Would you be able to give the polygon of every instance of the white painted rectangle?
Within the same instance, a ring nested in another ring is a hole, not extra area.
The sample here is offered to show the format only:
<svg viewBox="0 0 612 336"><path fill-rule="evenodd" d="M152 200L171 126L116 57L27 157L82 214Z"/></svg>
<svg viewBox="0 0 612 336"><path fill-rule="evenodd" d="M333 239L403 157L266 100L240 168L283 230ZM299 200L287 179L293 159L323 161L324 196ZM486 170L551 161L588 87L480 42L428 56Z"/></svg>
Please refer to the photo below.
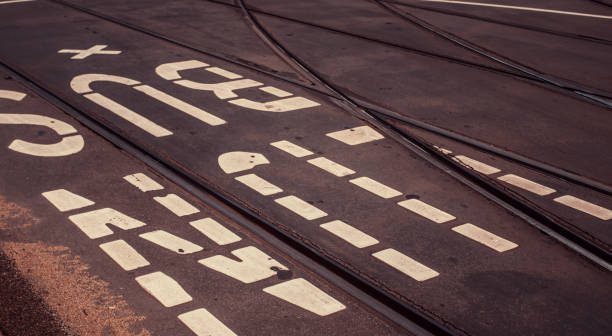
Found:
<svg viewBox="0 0 612 336"><path fill-rule="evenodd" d="M155 272L134 278L141 287L166 307L171 307L192 301L192 297L184 290L180 284L170 277L162 272Z"/></svg>
<svg viewBox="0 0 612 336"><path fill-rule="evenodd" d="M190 204L179 196L175 194L168 194L167 196L161 197L154 197L154 200L162 205L179 217L193 214L199 212L199 210Z"/></svg>
<svg viewBox="0 0 612 336"><path fill-rule="evenodd" d="M125 270L129 271L133 270L150 265L150 264L145 258L126 242L123 240L116 240L111 242L103 243L98 246L121 267Z"/></svg>
<svg viewBox="0 0 612 336"><path fill-rule="evenodd" d="M95 204L95 202L76 194L64 189L58 189L50 191L44 192L42 194L43 198L44 197L60 211L63 212L79 209L91 205Z"/></svg>
<svg viewBox="0 0 612 336"><path fill-rule="evenodd" d="M327 136L351 146L378 140L385 138L379 133L370 127L368 126L360 126L362 127L357 127L339 131L328 133L325 135Z"/></svg>
<svg viewBox="0 0 612 336"><path fill-rule="evenodd" d="M234 178L238 181L244 184L262 195L266 196L271 195L282 192L283 190L277 186L258 176L254 174L249 174L241 176Z"/></svg>
<svg viewBox="0 0 612 336"><path fill-rule="evenodd" d="M171 251L175 252L179 254L188 254L198 252L204 249L202 247L184 239L174 235L162 230L157 230L138 235L141 236L140 237L165 248Z"/></svg>
<svg viewBox="0 0 612 336"><path fill-rule="evenodd" d="M228 79L238 79L242 78L242 76L232 72L223 69L218 67L209 67L204 70L211 72Z"/></svg>
<svg viewBox="0 0 612 336"><path fill-rule="evenodd" d="M327 213L326 213L303 200L295 196L290 195L292 196L288 196L276 199L275 202L281 205L304 218L308 220L312 220L327 216Z"/></svg>
<svg viewBox="0 0 612 336"><path fill-rule="evenodd" d="M496 235L485 230L475 225L468 223L452 228L452 230L459 233L464 236L480 243L498 252L504 252L518 247L518 245L514 243Z"/></svg>
<svg viewBox="0 0 612 336"><path fill-rule="evenodd" d="M277 88L272 86L264 86L266 87L261 87L260 90L281 98L288 97L292 95L292 94L288 92Z"/></svg>
<svg viewBox="0 0 612 336"><path fill-rule="evenodd" d="M302 278L296 278L263 289L263 291L302 308L320 316L326 316L345 309L344 305L315 286L308 281Z"/></svg>
<svg viewBox="0 0 612 336"><path fill-rule="evenodd" d="M146 175L142 173L135 173L137 174L128 175L123 177L125 180L142 191L142 192L146 192L150 191L161 190L165 188Z"/></svg>
<svg viewBox="0 0 612 336"><path fill-rule="evenodd" d="M307 162L332 174L339 177L350 175L356 172L352 170L339 164L324 157L319 157L317 158L308 160Z"/></svg>
<svg viewBox="0 0 612 336"><path fill-rule="evenodd" d="M195 221L190 222L190 225L209 238L219 245L225 245L240 241L242 239L227 228L211 218L206 218Z"/></svg>
<svg viewBox="0 0 612 336"><path fill-rule="evenodd" d="M502 171L499 169L491 166L481 162L462 155L457 155L452 159L458 162L468 166L477 171L483 174L488 175L496 173Z"/></svg>
<svg viewBox="0 0 612 336"><path fill-rule="evenodd" d="M554 199L554 201L588 214L603 220L608 220L612 219L612 211L608 209L595 204L591 203L570 195L565 195Z"/></svg>
<svg viewBox="0 0 612 336"><path fill-rule="evenodd" d="M339 220L334 221L319 225L324 229L341 238L354 246L358 248L362 248L374 245L380 242L379 241L365 233L355 228L354 227Z"/></svg>
<svg viewBox="0 0 612 336"><path fill-rule="evenodd" d="M308 156L314 154L314 153L298 145L297 145L285 140L281 140L283 141L279 141L271 143L269 144L296 157L299 157L297 158Z"/></svg>
<svg viewBox="0 0 612 336"><path fill-rule="evenodd" d="M456 218L455 217L426 203L421 201L417 199L409 199L404 201L398 202L398 205L430 220L437 223L442 223L450 221Z"/></svg>
<svg viewBox="0 0 612 336"><path fill-rule="evenodd" d="M390 248L371 254L376 258L405 274L418 281L424 281L438 276L439 273L396 250Z"/></svg>
<svg viewBox="0 0 612 336"><path fill-rule="evenodd" d="M385 185L370 178L366 177L360 177L355 179L350 180L349 182L354 184L378 196L386 199L396 197L402 194L398 191Z"/></svg>
<svg viewBox="0 0 612 336"><path fill-rule="evenodd" d="M520 188L531 192L541 196L545 196L556 192L556 190L545 186L524 178L512 174L508 174L497 178L500 180Z"/></svg>
<svg viewBox="0 0 612 336"><path fill-rule="evenodd" d="M178 315L179 320L182 322L192 331L198 336L236 336L236 334L207 310L202 308Z"/></svg>

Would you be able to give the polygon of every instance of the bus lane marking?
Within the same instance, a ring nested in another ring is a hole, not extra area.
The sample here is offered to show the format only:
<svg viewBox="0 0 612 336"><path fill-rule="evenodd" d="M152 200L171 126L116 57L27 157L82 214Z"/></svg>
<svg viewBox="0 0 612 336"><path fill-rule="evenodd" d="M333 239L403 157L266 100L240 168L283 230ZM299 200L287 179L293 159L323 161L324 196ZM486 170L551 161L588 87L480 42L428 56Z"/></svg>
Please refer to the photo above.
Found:
<svg viewBox="0 0 612 336"><path fill-rule="evenodd" d="M91 239L94 239L114 234L113 231L106 225L112 225L123 230L128 230L140 227L147 225L146 224L111 208L102 208L104 209L95 210L70 216L68 218Z"/></svg>
<svg viewBox="0 0 612 336"><path fill-rule="evenodd" d="M351 146L357 145L373 141L379 140L384 138L382 135L370 127L368 126L361 126L344 130L327 133L326 136L327 136Z"/></svg>
<svg viewBox="0 0 612 336"><path fill-rule="evenodd" d="M199 210L179 196L175 194L169 194L165 196L153 197L154 200L169 210L176 215L180 217L189 215L194 214L199 212Z"/></svg>
<svg viewBox="0 0 612 336"><path fill-rule="evenodd" d="M182 322L193 332L198 336L237 336L236 334L207 310L203 308L201 308L178 315L178 319Z"/></svg>
<svg viewBox="0 0 612 336"><path fill-rule="evenodd" d="M126 271L130 271L150 265L150 264L145 258L126 242L122 239L100 244L99 247L122 268Z"/></svg>
<svg viewBox="0 0 612 336"><path fill-rule="evenodd" d="M468 223L458 226L452 228L452 230L464 236L480 243L498 252L504 252L516 248L518 245L514 243L496 235L485 230L475 225Z"/></svg>
<svg viewBox="0 0 612 336"><path fill-rule="evenodd" d="M123 179L139 189L143 192L153 191L160 190L164 189L164 187L146 175L142 173L137 173L130 175L124 176Z"/></svg>
<svg viewBox="0 0 612 336"><path fill-rule="evenodd" d="M330 222L322 224L319 226L349 243L354 246L358 248L363 248L371 246L379 243L379 241L369 235L346 223L339 220L335 220Z"/></svg>
<svg viewBox="0 0 612 336"><path fill-rule="evenodd" d="M76 54L71 57L71 59L84 59L90 56L95 55L117 55L122 53L121 51L113 50L103 50L109 45L95 45L87 49L82 50L76 49L62 49L57 51L57 53L71 53Z"/></svg>
<svg viewBox="0 0 612 336"><path fill-rule="evenodd" d="M271 143L269 144L281 150L294 156L299 158L307 156L314 154L314 153L298 145L297 145L285 140L281 140L283 141L279 141Z"/></svg>
<svg viewBox="0 0 612 336"><path fill-rule="evenodd" d="M246 174L248 175L239 176L235 178L238 181L256 191L262 195L266 196L271 195L282 192L283 190L275 185L258 176L254 174Z"/></svg>
<svg viewBox="0 0 612 336"><path fill-rule="evenodd" d="M323 211L303 200L295 196L291 195L280 198L273 200L277 203L281 205L291 211L308 220L312 220L320 218L327 216L327 214Z"/></svg>
<svg viewBox="0 0 612 336"><path fill-rule="evenodd" d="M554 201L556 202L580 211L603 220L608 220L612 219L612 211L603 207L570 195L566 195L555 198Z"/></svg>
<svg viewBox="0 0 612 336"><path fill-rule="evenodd" d="M192 301L193 299L182 287L177 281L162 272L158 271L137 277L135 279L142 288L151 295L163 305L168 308Z"/></svg>
<svg viewBox="0 0 612 336"><path fill-rule="evenodd" d="M399 271L420 282L439 276L439 273L396 250L390 248L371 254L376 258L380 260Z"/></svg>
<svg viewBox="0 0 612 336"><path fill-rule="evenodd" d="M404 208L409 210L426 218L434 222L439 224L447 222L455 219L455 217L426 203L421 201L417 199L411 199L402 201L397 204Z"/></svg>
<svg viewBox="0 0 612 336"><path fill-rule="evenodd" d="M345 309L347 307L324 292L303 278L297 278L264 288L263 291L276 297L293 304L320 316L326 316Z"/></svg>
<svg viewBox="0 0 612 336"><path fill-rule="evenodd" d="M221 255L212 256L198 261L200 264L240 281L244 283L251 283L265 279L270 277L276 275L278 270L289 270L286 267L257 248L253 246L249 246L232 251L231 253L242 261L237 261Z"/></svg>
<svg viewBox="0 0 612 336"><path fill-rule="evenodd" d="M64 189L58 189L53 191L43 192L42 195L44 197L61 212L64 212L78 209L92 205L96 203L93 201Z"/></svg>
<svg viewBox="0 0 612 336"><path fill-rule="evenodd" d="M36 0L6 0L4 1L0 1L0 5L9 4L18 3L27 2L31 2Z"/></svg>
<svg viewBox="0 0 612 336"><path fill-rule="evenodd" d="M200 246L184 239L169 233L163 230L157 230L138 235L142 238L167 249L176 253L181 254L189 254L201 251L204 249Z"/></svg>
<svg viewBox="0 0 612 336"><path fill-rule="evenodd" d="M387 199L395 197L402 195L400 192L379 182L368 177L361 177L349 180L349 182L358 186L361 188L366 190L382 198Z"/></svg>
<svg viewBox="0 0 612 336"><path fill-rule="evenodd" d="M242 239L237 235L219 223L215 220L211 218L205 218L190 222L190 225L217 244L222 246L237 242Z"/></svg>
<svg viewBox="0 0 612 336"><path fill-rule="evenodd" d="M334 175L338 177L342 177L354 174L356 172L324 157L319 157L317 158L308 160L307 162Z"/></svg>

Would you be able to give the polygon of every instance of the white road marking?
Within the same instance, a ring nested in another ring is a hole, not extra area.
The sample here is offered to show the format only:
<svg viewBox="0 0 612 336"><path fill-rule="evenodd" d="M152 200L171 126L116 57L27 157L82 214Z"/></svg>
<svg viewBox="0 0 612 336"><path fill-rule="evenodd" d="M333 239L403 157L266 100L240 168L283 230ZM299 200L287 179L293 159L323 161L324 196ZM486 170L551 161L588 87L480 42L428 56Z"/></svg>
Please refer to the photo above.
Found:
<svg viewBox="0 0 612 336"><path fill-rule="evenodd" d="M94 82L101 81L108 82L112 82L125 85L130 86L141 84L140 82L124 77L112 75L102 74L89 73L76 76L71 80L70 85L73 90L74 91L81 94L94 92L93 91L90 86Z"/></svg>
<svg viewBox="0 0 612 336"><path fill-rule="evenodd" d="M371 254L376 258L391 266L401 272L418 281L424 281L438 276L439 273L396 250L390 248Z"/></svg>
<svg viewBox="0 0 612 336"><path fill-rule="evenodd" d="M9 90L0 90L0 98L8 99L11 100L16 101L20 101L24 99L27 95L23 93L15 91ZM34 1L32 0L26 0L29 1Z"/></svg>
<svg viewBox="0 0 612 336"><path fill-rule="evenodd" d="M318 288L303 278L298 278L280 283L263 289L263 291L274 296L293 304L320 316L326 316L345 309L346 307L341 303Z"/></svg>
<svg viewBox="0 0 612 336"><path fill-rule="evenodd" d="M221 169L227 174L248 170L258 165L267 164L271 163L262 154L256 153L244 152L238 151L233 152L229 152L222 154L218 157L218 163Z"/></svg>
<svg viewBox="0 0 612 336"><path fill-rule="evenodd" d="M477 171L483 174L488 175L496 173L502 171L499 169L491 166L481 162L462 155L457 155L452 159L458 162L468 166Z"/></svg>
<svg viewBox="0 0 612 336"><path fill-rule="evenodd" d="M303 97L293 97L282 99L264 102L258 102L242 98L228 101L229 103L243 107L260 111L271 112L286 112L318 106L321 104Z"/></svg>
<svg viewBox="0 0 612 336"><path fill-rule="evenodd" d="M444 223L452 220L457 218L451 215L428 204L417 199L409 199L404 201L398 202L400 206L424 217L434 222L439 223Z"/></svg>
<svg viewBox="0 0 612 336"><path fill-rule="evenodd" d="M84 147L84 141L82 135L74 135L62 138L60 142L52 144L37 144L24 141L18 139L14 141L7 147L12 150L24 154L42 157L58 157L71 155L80 152Z"/></svg>
<svg viewBox="0 0 612 336"><path fill-rule="evenodd" d="M216 221L211 218L202 219L190 222L190 225L209 238L219 245L227 245L241 240L241 238L225 227Z"/></svg>
<svg viewBox="0 0 612 336"><path fill-rule="evenodd" d="M288 270L286 267L257 248L253 246L249 246L230 252L242 261L241 262L219 255L199 260L199 263L216 271L238 280L244 283L251 283L268 278L277 274L276 270L270 269L273 268L280 270Z"/></svg>
<svg viewBox="0 0 612 336"><path fill-rule="evenodd" d="M356 172L335 162L324 157L319 157L317 158L308 160L307 162L324 170L336 176L341 177L353 174Z"/></svg>
<svg viewBox="0 0 612 336"><path fill-rule="evenodd" d="M151 191L160 190L164 189L164 187L146 175L142 173L135 173L137 174L128 175L123 177L125 180L142 191L142 192L146 192Z"/></svg>
<svg viewBox="0 0 612 336"><path fill-rule="evenodd" d="M457 1L449 0L421 0L419 1L431 2L435 2L453 4L468 5L477 6L492 7L499 8L520 10L540 12L558 14L579 16L596 18L607 19L612 19L612 16L608 16L592 14L585 13L564 11L547 9L527 7L513 6L506 5L485 3L475 2Z"/></svg>
<svg viewBox="0 0 612 336"><path fill-rule="evenodd" d="M135 86L134 89L144 93L153 98L168 105L193 117L209 125L214 126L225 124L226 121L212 114L190 104L147 85L142 85L138 86Z"/></svg>
<svg viewBox="0 0 612 336"><path fill-rule="evenodd" d="M504 252L518 247L518 245L512 242L498 236L470 223L467 223L462 225L452 228L452 230L459 233L464 236L480 243L498 252Z"/></svg>
<svg viewBox="0 0 612 336"><path fill-rule="evenodd" d="M203 248L202 247L184 239L174 235L162 230L157 230L138 235L141 236L140 237L165 248L176 253L181 254L189 254L201 251Z"/></svg>
<svg viewBox="0 0 612 336"><path fill-rule="evenodd" d="M0 114L0 124L19 125L32 125L43 126L51 129L59 135L65 135L78 132L75 128L69 124L60 120L52 118L45 116L33 114Z"/></svg>
<svg viewBox="0 0 612 336"><path fill-rule="evenodd" d="M358 248L362 248L374 245L379 243L379 241L365 233L355 228L354 227L339 220L334 221L319 225L324 229L339 237L343 239L354 246Z"/></svg>
<svg viewBox="0 0 612 336"><path fill-rule="evenodd" d="M89 93L82 96L103 107L143 130L156 137L161 137L171 135L174 133L153 122L147 118L120 104L98 93Z"/></svg>
<svg viewBox="0 0 612 336"><path fill-rule="evenodd" d="M153 199L165 207L179 217L194 214L200 212L197 208L192 205L179 196L175 194L169 194L163 197L153 197Z"/></svg>
<svg viewBox="0 0 612 336"><path fill-rule="evenodd" d="M264 87L259 88L259 89L265 92L281 98L292 96L292 93L282 90L272 86L266 86Z"/></svg>
<svg viewBox="0 0 612 336"><path fill-rule="evenodd" d="M180 284L170 277L162 272L155 272L134 278L142 288L150 294L162 304L166 307L171 307L192 301L192 297L184 290Z"/></svg>
<svg viewBox="0 0 612 336"><path fill-rule="evenodd" d="M387 199L402 195L400 192L383 184L372 179L367 177L360 177L355 179L349 180L349 182L354 184L382 198Z"/></svg>
<svg viewBox="0 0 612 336"><path fill-rule="evenodd" d="M521 177L512 174L508 174L497 178L498 179L515 186L520 188L531 192L541 196L545 196L556 192L556 190Z"/></svg>
<svg viewBox="0 0 612 336"><path fill-rule="evenodd" d="M357 145L385 138L382 135L370 127L368 126L363 126L329 133L325 135L349 145Z"/></svg>
<svg viewBox="0 0 612 336"><path fill-rule="evenodd" d="M327 213L326 213L303 200L295 196L291 195L291 196L282 197L282 198L275 199L275 202L290 210L295 213L308 220L312 220L327 216Z"/></svg>
<svg viewBox="0 0 612 336"><path fill-rule="evenodd" d="M281 140L283 141L279 141L271 143L269 144L296 157L300 158L314 154L314 153L302 147L285 140Z"/></svg>
<svg viewBox="0 0 612 336"><path fill-rule="evenodd" d="M84 59L90 56L95 54L112 55L116 55L121 54L121 51L109 50L104 50L108 45L95 45L87 49L83 50L73 49L62 49L57 52L60 53L72 53L76 54L70 58L73 59Z"/></svg>
<svg viewBox="0 0 612 336"><path fill-rule="evenodd" d="M76 194L64 189L59 189L51 191L43 192L42 195L44 197L60 211L63 212L82 208L91 205L95 204L95 202Z"/></svg>
<svg viewBox="0 0 612 336"><path fill-rule="evenodd" d="M96 210L69 216L69 219L86 234L89 238L94 239L106 236L113 234L113 231L106 225L109 224L124 230L127 230L145 226L146 224L111 208L104 208L102 209Z"/></svg>
<svg viewBox="0 0 612 336"><path fill-rule="evenodd" d="M145 258L126 242L123 240L116 240L111 242L103 243L98 246L121 267L126 271L130 271L133 270L150 265L150 264Z"/></svg>
<svg viewBox="0 0 612 336"><path fill-rule="evenodd" d="M608 209L595 204L591 203L570 195L566 195L559 197L555 198L554 201L588 214L603 220L608 220L612 219L612 211Z"/></svg>
<svg viewBox="0 0 612 336"><path fill-rule="evenodd" d="M167 80L176 80L181 78L179 71L186 70L208 67L210 65L201 61L193 60L179 62L167 63L162 64L156 67L155 71L157 75Z"/></svg>
<svg viewBox="0 0 612 336"><path fill-rule="evenodd" d="M27 2L36 1L34 0L7 0L5 1L0 1L0 5L6 4L19 3L23 2Z"/></svg>
<svg viewBox="0 0 612 336"><path fill-rule="evenodd" d="M189 80L180 80L174 81L174 83L194 90L211 91L220 99L224 99L235 98L239 96L233 92L237 90L261 86L264 84L250 79L240 79L236 80L218 83L200 83Z"/></svg>
<svg viewBox="0 0 612 336"><path fill-rule="evenodd" d="M207 310L203 308L202 308L178 315L179 320L183 322L186 326L198 336L236 336L236 334Z"/></svg>
<svg viewBox="0 0 612 336"><path fill-rule="evenodd" d="M242 76L237 74L217 67L210 67L205 69L205 70L216 74L229 79L238 79L244 77Z"/></svg>
<svg viewBox="0 0 612 336"><path fill-rule="evenodd" d="M446 155L448 155L452 153L452 151L441 147L437 146L434 145L433 147L437 149L439 151Z"/></svg>
<svg viewBox="0 0 612 336"><path fill-rule="evenodd" d="M241 176L234 178L262 195L266 196L271 195L282 192L283 190L275 185L260 177L254 174L249 174Z"/></svg>

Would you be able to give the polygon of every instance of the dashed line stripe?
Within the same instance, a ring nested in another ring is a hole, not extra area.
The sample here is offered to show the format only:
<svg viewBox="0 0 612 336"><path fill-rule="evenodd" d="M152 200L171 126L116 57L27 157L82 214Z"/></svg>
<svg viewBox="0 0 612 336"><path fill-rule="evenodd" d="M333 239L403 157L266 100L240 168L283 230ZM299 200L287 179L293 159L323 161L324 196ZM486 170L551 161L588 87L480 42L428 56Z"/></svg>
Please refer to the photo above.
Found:
<svg viewBox="0 0 612 336"><path fill-rule="evenodd" d="M422 216L434 222L439 223L444 223L455 219L455 217L428 204L417 199L410 199L397 203L402 207Z"/></svg>
<svg viewBox="0 0 612 336"><path fill-rule="evenodd" d="M193 214L199 212L199 210L180 197L175 194L168 194L167 196L161 197L153 197L155 201L156 201L165 207L179 217Z"/></svg>
<svg viewBox="0 0 612 336"><path fill-rule="evenodd" d="M349 180L349 182L354 184L382 198L387 199L402 195L400 192L368 177L360 177L355 179Z"/></svg>
<svg viewBox="0 0 612 336"><path fill-rule="evenodd" d="M328 133L325 135L327 136L351 146L378 140L385 138L379 133L370 127L368 126L362 126L349 129Z"/></svg>
<svg viewBox="0 0 612 336"><path fill-rule="evenodd" d="M142 192L146 192L151 191L160 190L164 189L164 187L146 175L142 173L135 173L137 174L128 175L123 177L125 180L142 191Z"/></svg>
<svg viewBox="0 0 612 336"><path fill-rule="evenodd" d="M481 173L487 175L493 174L502 171L499 169L491 166L481 162L462 155L457 155L452 159L458 162L464 164Z"/></svg>
<svg viewBox="0 0 612 336"><path fill-rule="evenodd" d="M263 291L274 296L293 304L320 316L326 316L345 309L347 307L303 278L298 278L280 283L263 289Z"/></svg>
<svg viewBox="0 0 612 336"><path fill-rule="evenodd" d="M176 253L181 254L188 254L198 252L204 249L202 247L191 242L162 230L157 230L138 235L141 236L140 237L158 245Z"/></svg>
<svg viewBox="0 0 612 336"><path fill-rule="evenodd" d="M324 157L319 157L317 158L306 161L309 163L330 173L338 177L341 177L353 174L356 172L335 162Z"/></svg>
<svg viewBox="0 0 612 336"><path fill-rule="evenodd" d="M249 174L241 176L234 178L240 182L252 189L265 196L276 194L282 192L283 190L275 185L260 177L254 174Z"/></svg>
<svg viewBox="0 0 612 336"><path fill-rule="evenodd" d="M603 220L608 220L612 219L612 211L608 209L595 204L591 203L570 195L566 195L559 197L555 198L554 201L583 212Z"/></svg>
<svg viewBox="0 0 612 336"><path fill-rule="evenodd" d="M95 202L76 194L64 189L58 189L53 191L43 192L42 195L44 197L61 212L64 212L82 208L91 205L95 204Z"/></svg>
<svg viewBox="0 0 612 336"><path fill-rule="evenodd" d="M192 331L198 336L237 336L236 334L207 310L203 308L202 308L178 315L178 319L182 322Z"/></svg>
<svg viewBox="0 0 612 336"><path fill-rule="evenodd" d="M241 240L241 238L225 227L216 221L211 218L206 218L195 221L190 222L190 225L209 238L219 245L227 245Z"/></svg>
<svg viewBox="0 0 612 336"><path fill-rule="evenodd" d="M282 198L275 199L275 202L290 210L295 213L308 220L312 220L320 218L327 216L327 213L317 208L305 201L295 196L291 195L291 196L282 197Z"/></svg>
<svg viewBox="0 0 612 336"><path fill-rule="evenodd" d="M314 153L298 145L297 145L285 140L281 140L283 141L279 141L271 143L269 144L281 150L294 156L299 158L307 156L314 154Z"/></svg>
<svg viewBox="0 0 612 336"><path fill-rule="evenodd" d="M162 272L155 272L134 278L141 287L166 307L171 307L192 301L192 297L182 288L180 284L170 277Z"/></svg>
<svg viewBox="0 0 612 336"><path fill-rule="evenodd" d="M508 174L497 178L500 180L520 188L531 192L540 196L545 196L556 192L556 190L521 177L512 174Z"/></svg>
<svg viewBox="0 0 612 336"><path fill-rule="evenodd" d="M424 281L438 276L439 273L396 250L390 248L371 254L376 258L405 274L418 281Z"/></svg>
<svg viewBox="0 0 612 336"><path fill-rule="evenodd" d="M99 247L111 258L121 267L126 271L130 271L133 270L150 265L150 264L145 258L126 242L123 240L116 240L106 243L100 244Z"/></svg>
<svg viewBox="0 0 612 336"><path fill-rule="evenodd" d="M516 248L518 245L512 242L498 236L470 223L468 223L452 228L452 230L464 236L482 244L498 252L504 252Z"/></svg>
<svg viewBox="0 0 612 336"><path fill-rule="evenodd" d="M349 243L354 246L358 248L363 248L374 245L379 243L379 241L365 233L355 228L354 227L339 220L334 221L319 225L324 229L328 231Z"/></svg>

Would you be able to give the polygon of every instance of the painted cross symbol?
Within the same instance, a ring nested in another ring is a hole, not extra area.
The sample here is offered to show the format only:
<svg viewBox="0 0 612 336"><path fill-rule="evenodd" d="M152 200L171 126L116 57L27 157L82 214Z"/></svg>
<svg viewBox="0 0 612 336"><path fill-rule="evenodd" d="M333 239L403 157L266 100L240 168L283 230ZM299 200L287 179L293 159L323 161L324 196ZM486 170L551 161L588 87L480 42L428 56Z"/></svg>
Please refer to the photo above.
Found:
<svg viewBox="0 0 612 336"><path fill-rule="evenodd" d="M86 50L70 49L62 49L57 52L60 53L73 53L77 55L72 56L71 59L84 59L92 55L97 54L105 54L116 55L121 53L121 51L107 50L102 50L108 46L106 45L95 45Z"/></svg>

